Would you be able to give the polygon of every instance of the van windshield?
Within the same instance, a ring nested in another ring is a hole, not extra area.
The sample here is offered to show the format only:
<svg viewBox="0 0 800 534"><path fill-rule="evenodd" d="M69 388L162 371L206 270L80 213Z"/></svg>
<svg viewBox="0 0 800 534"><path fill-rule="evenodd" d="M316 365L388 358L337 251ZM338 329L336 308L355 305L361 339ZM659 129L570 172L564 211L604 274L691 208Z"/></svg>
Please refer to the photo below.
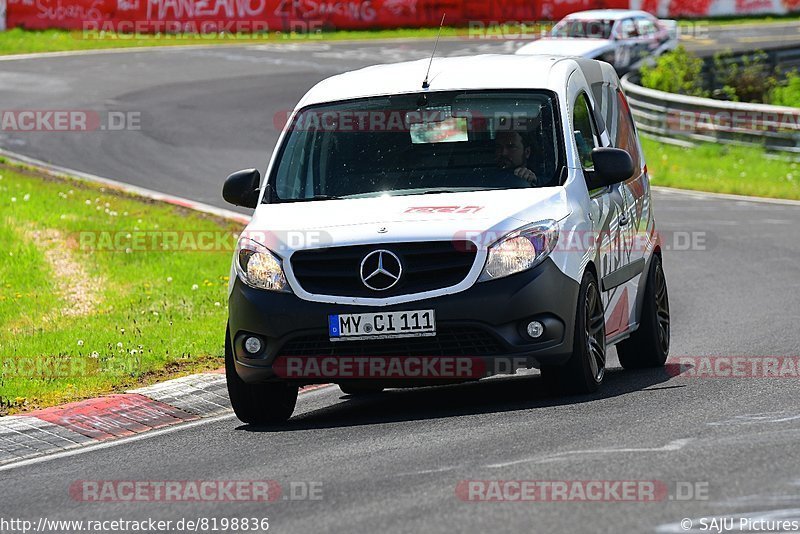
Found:
<svg viewBox="0 0 800 534"><path fill-rule="evenodd" d="M555 26L552 31L552 36L560 38L581 38L610 39L614 25L614 20L605 20L599 19L595 20L575 19L564 19Z"/></svg>
<svg viewBox="0 0 800 534"><path fill-rule="evenodd" d="M287 202L496 189L541 187L558 185L562 161L555 98L550 92L459 92L409 94L345 101L306 108L294 116L269 180L270 194L264 197L269 202Z"/></svg>

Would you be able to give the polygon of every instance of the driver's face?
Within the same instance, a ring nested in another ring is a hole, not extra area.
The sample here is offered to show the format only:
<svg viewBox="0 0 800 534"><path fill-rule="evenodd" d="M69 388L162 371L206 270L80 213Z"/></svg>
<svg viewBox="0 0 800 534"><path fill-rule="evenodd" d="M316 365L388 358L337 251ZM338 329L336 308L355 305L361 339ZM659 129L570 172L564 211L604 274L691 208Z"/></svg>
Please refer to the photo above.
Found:
<svg viewBox="0 0 800 534"><path fill-rule="evenodd" d="M502 132L497 135L495 142L495 155L496 161L499 167L505 169L515 169L519 167L525 166L527 158L530 154L530 149L524 147L520 134L516 132Z"/></svg>

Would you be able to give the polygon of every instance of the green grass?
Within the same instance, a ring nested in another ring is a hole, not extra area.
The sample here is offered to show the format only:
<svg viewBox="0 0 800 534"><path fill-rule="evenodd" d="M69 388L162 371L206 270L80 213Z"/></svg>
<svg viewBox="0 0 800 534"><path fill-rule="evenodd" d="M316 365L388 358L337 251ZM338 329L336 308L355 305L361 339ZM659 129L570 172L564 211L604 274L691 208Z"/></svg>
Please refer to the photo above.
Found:
<svg viewBox="0 0 800 534"><path fill-rule="evenodd" d="M95 185L46 177L18 167L0 166L0 312L0 414L59 404L183 374L222 367L227 289L231 250L241 226L164 204L146 201ZM184 248L159 251L159 244L131 245L136 235L162 236L159 232L178 232ZM194 237L220 236L216 250L204 252L190 250ZM91 244L104 236L119 236L120 242L101 250Z"/></svg>
<svg viewBox="0 0 800 534"><path fill-rule="evenodd" d="M0 32L0 55L81 50L166 46L254 44L291 42L315 42L337 40L362 39L435 38L438 30L433 28L362 31L344 31L326 32L311 35L274 32L262 34L210 34L206 35L192 34L163 35L121 34L109 32L89 32L58 30L29 31L17 28L4 32ZM453 28L443 28L442 37L455 36L458 31Z"/></svg>
<svg viewBox="0 0 800 534"><path fill-rule="evenodd" d="M783 15L771 15L733 16L708 19L683 19L679 22L706 22L710 24L721 26L749 24L767 24L793 22L800 20L800 14L794 13Z"/></svg>
<svg viewBox="0 0 800 534"><path fill-rule="evenodd" d="M760 148L731 146L715 144L704 144L688 149L660 143L643 137L642 142L653 185L665 186L703 191L775 198L800 200L800 163L767 158L764 150Z"/></svg>

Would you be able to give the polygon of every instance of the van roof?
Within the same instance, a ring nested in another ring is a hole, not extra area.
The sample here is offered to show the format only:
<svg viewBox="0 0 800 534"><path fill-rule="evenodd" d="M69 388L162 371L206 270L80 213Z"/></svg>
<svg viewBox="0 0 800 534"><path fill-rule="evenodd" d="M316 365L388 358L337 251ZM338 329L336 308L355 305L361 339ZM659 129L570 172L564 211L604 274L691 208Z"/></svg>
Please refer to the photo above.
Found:
<svg viewBox="0 0 800 534"><path fill-rule="evenodd" d="M584 60L547 55L502 55L495 54L444 58L435 58L429 72L430 91L497 89L546 89L551 87L556 80L551 79L554 66L562 61L572 61L576 67L580 64L585 70ZM322 81L312 88L298 104L298 108L316 104L374 96L423 92L422 85L430 59L413 61L372 66L334 76ZM600 71L599 67L593 70Z"/></svg>
<svg viewBox="0 0 800 534"><path fill-rule="evenodd" d="M634 17L645 16L649 18L651 15L647 12L639 10L611 9L599 9L597 10L590 10L572 13L564 18L567 20L617 20Z"/></svg>

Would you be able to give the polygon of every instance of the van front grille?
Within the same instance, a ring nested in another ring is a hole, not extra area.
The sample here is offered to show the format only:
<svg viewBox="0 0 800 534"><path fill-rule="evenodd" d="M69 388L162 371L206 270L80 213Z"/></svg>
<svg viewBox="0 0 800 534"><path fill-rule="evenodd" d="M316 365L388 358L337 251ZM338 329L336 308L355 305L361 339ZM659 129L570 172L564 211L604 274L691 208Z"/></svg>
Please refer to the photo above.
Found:
<svg viewBox="0 0 800 534"><path fill-rule="evenodd" d="M472 267L477 253L475 245L471 241L457 240L456 241L412 242L334 247L297 251L291 257L291 265L295 276L303 289L310 293L320 295L379 298L419 293L453 286L463 281ZM385 249L398 257L402 266L402 274L395 286L385 290L369 289L362 280L361 265L369 253Z"/></svg>

